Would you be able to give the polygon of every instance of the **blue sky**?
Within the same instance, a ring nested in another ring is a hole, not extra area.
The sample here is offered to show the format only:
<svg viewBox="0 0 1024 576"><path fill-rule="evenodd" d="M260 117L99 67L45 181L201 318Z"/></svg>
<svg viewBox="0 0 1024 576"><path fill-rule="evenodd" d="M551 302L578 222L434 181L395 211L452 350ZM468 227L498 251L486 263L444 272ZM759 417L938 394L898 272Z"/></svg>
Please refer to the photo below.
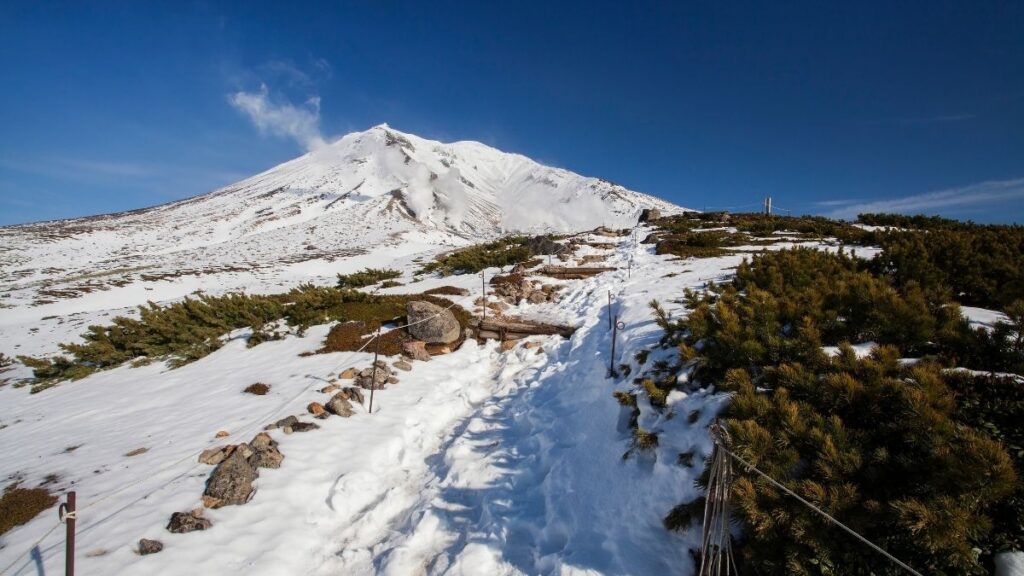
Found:
<svg viewBox="0 0 1024 576"><path fill-rule="evenodd" d="M301 154L311 138L335 136L385 122L400 130L440 140L473 139L587 175L600 176L693 208L744 207L770 193L778 206L795 212L849 216L863 209L938 214L987 222L1024 222L1024 2L701 3L543 2L335 2L329 3L232 2L34 2L14 0L0 4L0 225L143 207L209 191ZM245 105L264 104L258 116L246 113Z"/></svg>

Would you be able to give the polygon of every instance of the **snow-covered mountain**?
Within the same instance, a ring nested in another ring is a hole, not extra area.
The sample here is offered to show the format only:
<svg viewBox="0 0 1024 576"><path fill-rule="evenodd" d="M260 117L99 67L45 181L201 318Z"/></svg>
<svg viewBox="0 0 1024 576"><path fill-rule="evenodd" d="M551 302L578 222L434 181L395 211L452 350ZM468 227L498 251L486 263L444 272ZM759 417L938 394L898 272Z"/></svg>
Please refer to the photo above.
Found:
<svg viewBox="0 0 1024 576"><path fill-rule="evenodd" d="M382 266L397 257L428 258L438 251L514 232L578 231L604 225L619 227L632 226L643 208L656 208L670 214L683 208L609 182L542 165L522 155L505 153L477 142L440 143L382 126L346 135L333 143L237 183L205 195L150 208L121 213L0 228L0 293L7 323L20 323L28 329L45 317L112 309L180 297L195 291L218 292L243 289L254 292L279 292L300 282L329 280L337 273L365 266ZM0 340L0 350L10 354L33 350L13 349ZM77 323L71 324L67 336L76 335Z"/></svg>

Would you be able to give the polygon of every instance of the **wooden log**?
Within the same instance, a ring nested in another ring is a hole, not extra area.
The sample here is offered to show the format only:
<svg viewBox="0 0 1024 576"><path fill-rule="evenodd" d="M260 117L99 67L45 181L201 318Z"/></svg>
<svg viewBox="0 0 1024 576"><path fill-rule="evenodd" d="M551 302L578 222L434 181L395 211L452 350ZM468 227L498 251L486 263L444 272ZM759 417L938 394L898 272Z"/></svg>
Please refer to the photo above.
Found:
<svg viewBox="0 0 1024 576"><path fill-rule="evenodd" d="M580 279L589 277L606 272L615 271L617 268L609 267L568 267L546 266L539 270L540 274L562 279Z"/></svg>
<svg viewBox="0 0 1024 576"><path fill-rule="evenodd" d="M482 321L478 319L474 322L478 338L485 338L501 339L502 333L505 339L518 339L536 335L548 335L557 334L567 338L575 332L576 328L569 326L557 325L525 321L514 319L502 319L488 318Z"/></svg>

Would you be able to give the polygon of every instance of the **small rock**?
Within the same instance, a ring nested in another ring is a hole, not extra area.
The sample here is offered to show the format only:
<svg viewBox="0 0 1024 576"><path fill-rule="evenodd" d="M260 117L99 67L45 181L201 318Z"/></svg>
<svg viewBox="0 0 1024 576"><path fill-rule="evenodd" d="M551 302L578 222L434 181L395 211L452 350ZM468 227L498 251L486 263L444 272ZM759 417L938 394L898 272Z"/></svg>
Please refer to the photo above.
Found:
<svg viewBox="0 0 1024 576"><path fill-rule="evenodd" d="M329 394L334 392L341 388L340 387L340 386L336 384L332 384L320 389L321 394L322 393Z"/></svg>
<svg viewBox="0 0 1024 576"><path fill-rule="evenodd" d="M317 424L308 422L299 422L291 427L292 431L297 433L306 432L312 430L318 429L320 428Z"/></svg>
<svg viewBox="0 0 1024 576"><path fill-rule="evenodd" d="M251 497L254 491L252 484L258 476L258 472L245 455L245 450L235 449L225 460L218 464L207 481L203 499L204 506L211 508L217 508L227 505L238 505L246 503Z"/></svg>
<svg viewBox="0 0 1024 576"><path fill-rule="evenodd" d="M358 374L358 369L352 367L345 370L339 375L339 379L354 379Z"/></svg>
<svg viewBox="0 0 1024 576"><path fill-rule="evenodd" d="M392 376L388 377L387 382L389 384L394 385L399 383L399 379L395 376Z"/></svg>
<svg viewBox="0 0 1024 576"><path fill-rule="evenodd" d="M430 361L431 357L429 353L426 349L426 345L425 341L414 340L403 342L402 347L403 354L415 360L422 361Z"/></svg>
<svg viewBox="0 0 1024 576"><path fill-rule="evenodd" d="M354 412L344 390L338 393L334 396L326 403L325 407L329 412L342 417L348 417L353 416Z"/></svg>
<svg viewBox="0 0 1024 576"><path fill-rule="evenodd" d="M141 555L147 555L160 552L163 548L163 544L159 541L142 538L139 542L138 547L138 553Z"/></svg>
<svg viewBox="0 0 1024 576"><path fill-rule="evenodd" d="M360 388L352 387L347 387L342 390L341 393L346 399L352 401L356 401L361 404L365 404L365 399L362 391Z"/></svg>
<svg viewBox="0 0 1024 576"><path fill-rule="evenodd" d="M286 426L282 428L282 432L286 435L289 435L293 433L293 430L291 426Z"/></svg>
<svg viewBox="0 0 1024 576"><path fill-rule="evenodd" d="M299 421L296 416L292 415L280 420L275 423L277 427L282 428L288 426L292 426Z"/></svg>
<svg viewBox="0 0 1024 576"><path fill-rule="evenodd" d="M517 263L512 267L510 274L525 274L527 270L525 265L522 263Z"/></svg>
<svg viewBox="0 0 1024 576"><path fill-rule="evenodd" d="M222 447L217 447L204 450L200 455L198 461L201 463L211 465L216 465L223 461L227 456L226 450Z"/></svg>
<svg viewBox="0 0 1024 576"><path fill-rule="evenodd" d="M524 343L524 348L529 349L537 348L541 346L541 343L537 341L528 341Z"/></svg>
<svg viewBox="0 0 1024 576"><path fill-rule="evenodd" d="M131 457L135 456L140 455L147 452L149 448L143 447L138 448L128 452L123 456L127 457Z"/></svg>
<svg viewBox="0 0 1024 576"><path fill-rule="evenodd" d="M538 304L543 303L547 301L547 295L542 291L538 291L536 292L532 292L527 298L530 303Z"/></svg>
<svg viewBox="0 0 1024 576"><path fill-rule="evenodd" d="M502 341L500 345L500 349L504 352L510 351L517 345L518 341L516 340L505 340L507 341Z"/></svg>
<svg viewBox="0 0 1024 576"><path fill-rule="evenodd" d="M277 442L272 439L269 434L262 432L255 436L249 445L255 453L249 459L249 463L253 466L259 468L279 468L285 456L279 451ZM299 422L296 417L289 417L292 421L286 426L290 428Z"/></svg>
<svg viewBox="0 0 1024 576"><path fill-rule="evenodd" d="M211 522L193 511L194 512L176 512L172 514L167 530L173 533L186 533L199 530L204 530L211 527Z"/></svg>
<svg viewBox="0 0 1024 576"><path fill-rule="evenodd" d="M215 434L216 439L217 438L222 438L230 436L230 432L223 430L219 431Z"/></svg>
<svg viewBox="0 0 1024 576"><path fill-rule="evenodd" d="M397 369L404 371L411 371L413 367L409 363L403 360L398 361L394 362L393 367Z"/></svg>
<svg viewBox="0 0 1024 576"><path fill-rule="evenodd" d="M315 417L321 417L327 414L325 407L321 404L316 402L311 402L307 407L307 411Z"/></svg>

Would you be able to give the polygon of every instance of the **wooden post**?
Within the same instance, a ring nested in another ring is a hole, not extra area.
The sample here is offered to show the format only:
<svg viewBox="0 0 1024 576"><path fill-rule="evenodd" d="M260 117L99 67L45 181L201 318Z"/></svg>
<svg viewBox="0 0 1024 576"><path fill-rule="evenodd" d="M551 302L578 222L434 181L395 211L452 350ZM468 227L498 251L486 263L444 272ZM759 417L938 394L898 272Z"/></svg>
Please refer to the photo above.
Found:
<svg viewBox="0 0 1024 576"><path fill-rule="evenodd" d="M481 271L480 275L482 282L482 319L486 321L487 301L487 294L486 287L485 272Z"/></svg>
<svg viewBox="0 0 1024 576"><path fill-rule="evenodd" d="M615 363L616 356L615 352L617 335L618 330L624 329L624 323L620 321L616 321L613 325L611 348L611 354L609 362L609 377L617 377L618 375L614 365Z"/></svg>
<svg viewBox="0 0 1024 576"><path fill-rule="evenodd" d="M76 509L76 491L70 491L67 495L66 503L61 504L58 511L61 521L65 522L66 526L66 566L65 570L66 576L74 576L75 568L75 537L76 517L75 513Z"/></svg>
<svg viewBox="0 0 1024 576"><path fill-rule="evenodd" d="M379 354L380 330L380 326L378 326L375 338L375 347L373 369L371 379L370 397L369 408L369 413L372 414L374 395L374 391L377 386L376 378L378 367L377 363Z"/></svg>

